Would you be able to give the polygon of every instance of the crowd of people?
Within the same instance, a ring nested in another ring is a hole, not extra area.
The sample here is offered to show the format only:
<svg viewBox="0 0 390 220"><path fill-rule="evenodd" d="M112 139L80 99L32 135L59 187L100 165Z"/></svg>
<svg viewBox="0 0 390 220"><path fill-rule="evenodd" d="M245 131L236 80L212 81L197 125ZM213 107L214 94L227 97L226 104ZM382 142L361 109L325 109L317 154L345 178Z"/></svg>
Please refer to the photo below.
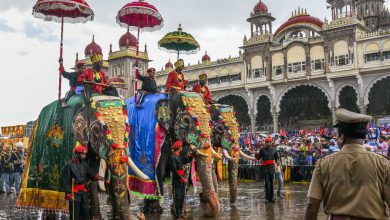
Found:
<svg viewBox="0 0 390 220"><path fill-rule="evenodd" d="M314 165L317 159L322 158L333 153L340 151L340 148L334 135L328 136L317 134L310 135L284 136L276 134L271 137L273 145L280 154L285 165L293 166L294 165ZM368 132L363 147L368 151L369 151L389 157L389 152L390 138L382 133L376 138L371 138ZM264 146L268 136L266 135L252 135L247 133L243 133L240 140L241 148L245 153L254 155L257 152Z"/></svg>
<svg viewBox="0 0 390 220"><path fill-rule="evenodd" d="M15 146L11 145L7 146L2 142L0 142L0 193L5 193L10 194L14 193L18 196L20 192L22 175L24 169L25 157L24 147L22 142L15 143Z"/></svg>

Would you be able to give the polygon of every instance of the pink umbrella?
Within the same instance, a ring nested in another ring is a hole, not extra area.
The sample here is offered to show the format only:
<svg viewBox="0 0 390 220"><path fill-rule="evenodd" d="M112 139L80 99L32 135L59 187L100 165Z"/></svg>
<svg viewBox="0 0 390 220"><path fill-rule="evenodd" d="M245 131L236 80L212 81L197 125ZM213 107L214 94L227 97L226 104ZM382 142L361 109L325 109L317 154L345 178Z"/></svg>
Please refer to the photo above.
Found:
<svg viewBox="0 0 390 220"><path fill-rule="evenodd" d="M42 19L46 21L53 21L61 23L61 34L60 53L60 57L61 65L60 63L59 85L58 100L62 99L61 98L61 69L63 69L62 65L63 47L63 29L64 23L84 23L88 21L93 20L94 14L92 10L85 0L38 0L33 9L33 13L34 17Z"/></svg>
<svg viewBox="0 0 390 220"><path fill-rule="evenodd" d="M139 74L138 64L139 60L139 35L140 31L152 31L161 29L163 26L163 19L161 15L157 9L152 5L148 3L143 0L138 0L140 1L135 1L127 4L120 9L117 16L117 23L122 27L129 28L138 31L137 38L136 61L136 68L135 81L134 88L135 102L137 101L138 78Z"/></svg>

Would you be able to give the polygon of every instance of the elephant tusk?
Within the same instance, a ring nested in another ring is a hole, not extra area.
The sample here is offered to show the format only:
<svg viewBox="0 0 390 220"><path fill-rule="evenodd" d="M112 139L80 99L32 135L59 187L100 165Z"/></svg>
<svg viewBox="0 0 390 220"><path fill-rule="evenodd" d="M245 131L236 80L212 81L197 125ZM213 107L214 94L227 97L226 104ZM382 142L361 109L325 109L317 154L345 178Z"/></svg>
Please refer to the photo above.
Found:
<svg viewBox="0 0 390 220"><path fill-rule="evenodd" d="M201 150L196 150L196 155L203 157L208 157L208 155L201 152L199 151Z"/></svg>
<svg viewBox="0 0 390 220"><path fill-rule="evenodd" d="M241 157L247 160L256 160L256 158L254 157L249 156L245 154L245 153L240 150L239 149L239 153Z"/></svg>
<svg viewBox="0 0 390 220"><path fill-rule="evenodd" d="M235 161L235 159L230 156L226 149L223 149L222 153L224 157L230 161Z"/></svg>
<svg viewBox="0 0 390 220"><path fill-rule="evenodd" d="M100 161L99 170L98 175L101 177L103 177L103 180L98 180L98 186L101 191L105 192L106 190L104 180L105 175L107 167L106 161L105 160L101 158Z"/></svg>
<svg viewBox="0 0 390 220"><path fill-rule="evenodd" d="M132 160L130 156L128 158L128 165L133 172L140 178L144 180L149 180L150 178L139 169Z"/></svg>
<svg viewBox="0 0 390 220"><path fill-rule="evenodd" d="M223 159L222 158L221 155L220 155L216 152L215 151L213 148L214 147L210 147L212 155L213 155L213 157L219 160Z"/></svg>

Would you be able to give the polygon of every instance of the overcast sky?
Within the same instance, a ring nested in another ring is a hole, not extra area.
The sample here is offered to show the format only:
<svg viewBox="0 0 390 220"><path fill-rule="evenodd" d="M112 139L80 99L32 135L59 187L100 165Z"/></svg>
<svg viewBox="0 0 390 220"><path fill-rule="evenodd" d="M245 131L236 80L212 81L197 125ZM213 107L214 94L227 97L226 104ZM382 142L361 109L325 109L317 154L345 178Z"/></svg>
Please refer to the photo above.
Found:
<svg viewBox="0 0 390 220"><path fill-rule="evenodd" d="M1 64L0 81L0 126L24 124L28 121L35 120L43 107L56 99L58 84L58 67L60 24L53 22L47 22L34 18L31 13L36 0L0 0L0 60ZM201 47L201 51L194 55L182 56L186 63L198 63L206 49L212 60L234 56L238 56L238 47L242 45L243 35L250 35L250 24L246 21L258 0L149 0L161 13L166 24L160 31L141 33L140 40L141 45L147 44L150 59L154 60L149 66L154 67L159 70L169 59L174 60L176 56L159 50L157 43L166 33L176 29L181 22L184 31L191 33L197 40ZM95 12L95 20L84 24L66 24L64 31L64 63L67 70L73 66L77 51L83 59L85 46L91 42L92 37L95 33L95 40L103 49L105 58L107 58L110 43L113 43L113 51L118 50L118 43L120 36L127 31L117 25L115 19L118 10L130 0L121 0L109 1L105 0L86 0ZM275 30L290 17L292 11L300 6L308 9L310 14L323 20L325 17L330 18L330 11L326 9L326 0L263 0L276 20L273 24ZM67 80L63 80L63 95L69 89Z"/></svg>

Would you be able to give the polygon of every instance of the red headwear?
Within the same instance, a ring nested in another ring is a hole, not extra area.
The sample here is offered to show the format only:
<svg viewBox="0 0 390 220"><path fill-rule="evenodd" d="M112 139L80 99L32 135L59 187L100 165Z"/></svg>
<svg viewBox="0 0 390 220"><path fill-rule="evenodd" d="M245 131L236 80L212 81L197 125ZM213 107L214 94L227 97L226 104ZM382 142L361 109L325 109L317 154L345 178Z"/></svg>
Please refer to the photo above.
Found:
<svg viewBox="0 0 390 220"><path fill-rule="evenodd" d="M177 150L183 146L183 142L181 141L177 141L172 145L172 149L175 150Z"/></svg>
<svg viewBox="0 0 390 220"><path fill-rule="evenodd" d="M153 71L154 72L155 72L155 68L149 68L148 70L147 68L147 73L149 73Z"/></svg>
<svg viewBox="0 0 390 220"><path fill-rule="evenodd" d="M83 154L87 153L88 149L85 147L79 144L79 145L76 146L73 151L74 154L80 153L84 153Z"/></svg>
<svg viewBox="0 0 390 220"><path fill-rule="evenodd" d="M76 68L80 68L78 67L82 66L87 64L83 61L78 61L75 65Z"/></svg>
<svg viewBox="0 0 390 220"><path fill-rule="evenodd" d="M272 143L273 142L272 138L268 137L265 139L265 143Z"/></svg>

